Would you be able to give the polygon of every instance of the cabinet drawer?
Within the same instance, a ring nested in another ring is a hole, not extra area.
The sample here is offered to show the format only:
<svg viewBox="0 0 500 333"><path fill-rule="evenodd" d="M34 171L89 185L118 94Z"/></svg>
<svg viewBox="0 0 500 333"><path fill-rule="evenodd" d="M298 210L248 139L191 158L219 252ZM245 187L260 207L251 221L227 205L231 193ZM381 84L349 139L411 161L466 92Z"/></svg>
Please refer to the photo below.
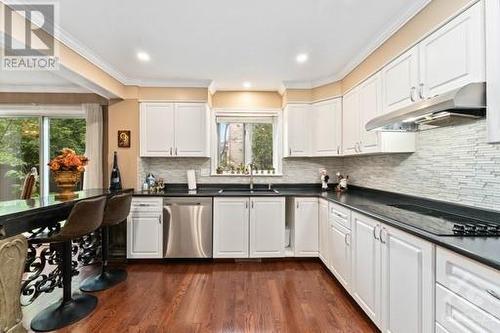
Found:
<svg viewBox="0 0 500 333"><path fill-rule="evenodd" d="M437 273L437 281L445 287L498 318L500 318L500 272L470 259L439 247L437 251L436 269Z"/></svg>
<svg viewBox="0 0 500 333"><path fill-rule="evenodd" d="M349 230L351 229L351 211L348 209L342 206L333 203L329 203L329 217L331 221L334 221L340 224Z"/></svg>
<svg viewBox="0 0 500 333"><path fill-rule="evenodd" d="M131 208L131 212L135 213L138 212L161 212L162 210L162 205L163 199L158 197L156 198L150 198L134 197L132 201Z"/></svg>
<svg viewBox="0 0 500 333"><path fill-rule="evenodd" d="M436 286L436 322L440 325L449 333L492 332L500 332L500 320L475 305L452 292L438 283Z"/></svg>

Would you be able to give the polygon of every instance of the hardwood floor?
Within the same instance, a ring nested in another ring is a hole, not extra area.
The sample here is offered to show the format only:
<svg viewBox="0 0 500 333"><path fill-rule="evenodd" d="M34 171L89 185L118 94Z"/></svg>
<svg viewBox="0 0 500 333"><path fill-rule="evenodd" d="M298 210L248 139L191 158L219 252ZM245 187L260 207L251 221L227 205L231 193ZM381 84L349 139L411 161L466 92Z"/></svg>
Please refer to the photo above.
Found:
<svg viewBox="0 0 500 333"><path fill-rule="evenodd" d="M61 332L364 332L378 332L375 327L335 280L318 261L275 261L245 262L225 262L129 263L128 268L128 277L127 281L109 290L95 294L99 299L98 309L86 319L67 328ZM26 324L47 303L58 295L46 295L44 301L25 308L25 320Z"/></svg>

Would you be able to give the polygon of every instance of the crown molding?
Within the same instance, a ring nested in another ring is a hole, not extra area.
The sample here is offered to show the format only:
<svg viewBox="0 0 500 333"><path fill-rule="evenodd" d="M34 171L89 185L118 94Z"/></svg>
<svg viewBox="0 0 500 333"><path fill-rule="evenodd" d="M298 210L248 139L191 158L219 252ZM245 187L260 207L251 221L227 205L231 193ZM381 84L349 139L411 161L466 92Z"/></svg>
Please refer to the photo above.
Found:
<svg viewBox="0 0 500 333"><path fill-rule="evenodd" d="M142 87L154 87L187 88L208 88L211 86L212 80L205 80L183 79L163 79L159 80L149 79L144 80L139 79L135 80L127 80L125 85L130 85Z"/></svg>
<svg viewBox="0 0 500 333"><path fill-rule="evenodd" d="M89 93L89 91L83 88L78 86L56 85L45 85L23 84L0 84L0 92L11 92L34 93Z"/></svg>

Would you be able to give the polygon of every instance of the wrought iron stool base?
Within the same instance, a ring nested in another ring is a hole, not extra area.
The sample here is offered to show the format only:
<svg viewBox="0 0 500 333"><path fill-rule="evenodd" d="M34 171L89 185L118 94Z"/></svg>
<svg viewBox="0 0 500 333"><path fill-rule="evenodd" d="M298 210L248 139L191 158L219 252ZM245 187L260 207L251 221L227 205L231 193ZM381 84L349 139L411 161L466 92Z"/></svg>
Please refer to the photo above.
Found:
<svg viewBox="0 0 500 333"><path fill-rule="evenodd" d="M81 295L74 295L70 300L62 301L62 300L48 307L38 314L31 322L31 329L35 331L52 331L72 324L88 316L97 306L97 298L92 295L83 294Z"/></svg>
<svg viewBox="0 0 500 333"><path fill-rule="evenodd" d="M111 269L105 268L105 270L97 276L90 277L84 280L80 286L80 290L87 292L94 292L104 290L112 287L127 279L127 271L120 269Z"/></svg>

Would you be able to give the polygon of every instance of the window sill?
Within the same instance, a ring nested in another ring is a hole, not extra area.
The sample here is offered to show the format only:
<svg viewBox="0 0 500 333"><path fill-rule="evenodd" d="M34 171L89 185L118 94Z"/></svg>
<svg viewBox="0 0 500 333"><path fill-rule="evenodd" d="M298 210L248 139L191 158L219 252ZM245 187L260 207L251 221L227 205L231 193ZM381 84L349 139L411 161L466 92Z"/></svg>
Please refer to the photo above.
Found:
<svg viewBox="0 0 500 333"><path fill-rule="evenodd" d="M236 174L219 174L213 173L209 176L214 177L239 177L250 178L250 175ZM274 174L254 174L253 177L281 177L284 175L280 173L276 173Z"/></svg>

